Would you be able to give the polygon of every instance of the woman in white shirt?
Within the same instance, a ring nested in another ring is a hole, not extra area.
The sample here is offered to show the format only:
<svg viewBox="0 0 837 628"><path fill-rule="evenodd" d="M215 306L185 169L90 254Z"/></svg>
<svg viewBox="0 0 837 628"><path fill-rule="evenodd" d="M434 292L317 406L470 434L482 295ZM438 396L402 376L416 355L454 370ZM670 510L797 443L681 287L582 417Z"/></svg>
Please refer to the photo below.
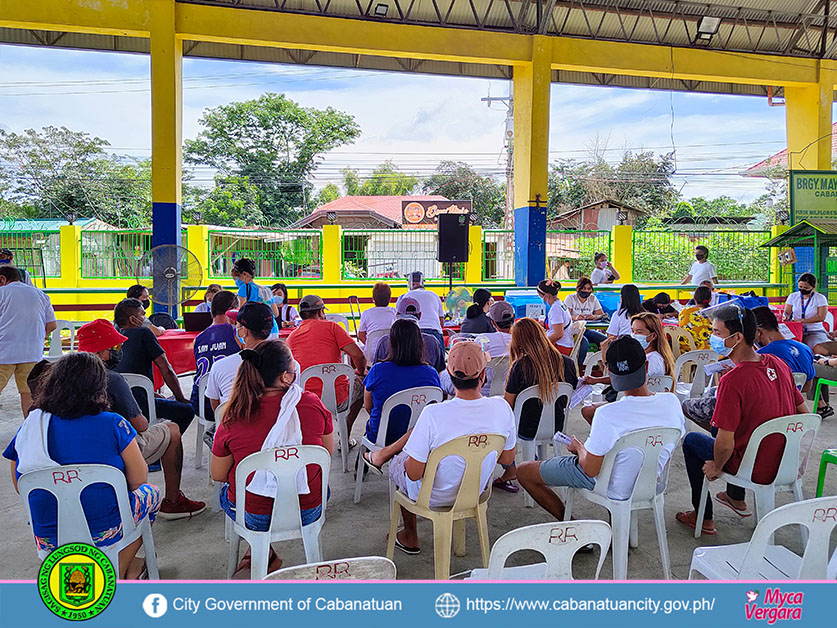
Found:
<svg viewBox="0 0 837 628"><path fill-rule="evenodd" d="M573 321L599 321L606 317L601 304L593 293L593 284L590 278L583 277L577 281L575 293L568 296L564 299L564 304L570 314ZM583 365L591 342L598 345L607 339L606 335L594 329L586 329L584 333L584 339L580 348L578 357L579 365Z"/></svg>
<svg viewBox="0 0 837 628"><path fill-rule="evenodd" d="M276 283L271 286L271 290L273 294L273 302L277 307L279 311L279 315L276 322L282 327L292 327L296 325L295 321L300 318L299 314L296 308L292 306L288 303L288 293L287 286L282 283Z"/></svg>
<svg viewBox="0 0 837 628"><path fill-rule="evenodd" d="M372 292L372 296L375 307L365 310L361 315L358 330L358 340L363 343L366 343L368 334L374 331L391 329L397 315L395 309L389 306L391 299L391 289L389 285L383 282L377 282L374 286ZM373 351L370 355L374 355Z"/></svg>
<svg viewBox="0 0 837 628"><path fill-rule="evenodd" d="M548 339L555 344L560 352L565 355L569 355L572 351L574 340L572 331L573 323L571 316L558 297L558 293L561 288L561 284L550 279L540 281L537 287L538 294L548 309L547 319Z"/></svg>
<svg viewBox="0 0 837 628"><path fill-rule="evenodd" d="M605 253L596 253L594 257L594 269L591 274L591 280L593 285L604 284L611 284L620 279L620 275L613 266Z"/></svg>
<svg viewBox="0 0 837 628"><path fill-rule="evenodd" d="M648 364L647 374L651 376L666 375L674 377L675 358L664 334L662 323L659 317L650 312L643 312L632 316L631 321L631 336L638 341L645 351Z"/></svg>
<svg viewBox="0 0 837 628"><path fill-rule="evenodd" d="M194 311L197 313L202 313L211 312L211 301L216 294L222 291L222 287L218 284L213 284L208 285L205 295L204 301L196 307Z"/></svg>
<svg viewBox="0 0 837 628"><path fill-rule="evenodd" d="M784 316L786 321L795 321L803 323L803 342L811 348L816 353L822 354L827 353L821 346L818 350L817 345L828 342L829 338L823 324L828 312L828 301L825 295L816 292L816 277L810 273L803 273L798 280L798 291L791 294L786 301Z"/></svg>
<svg viewBox="0 0 837 628"><path fill-rule="evenodd" d="M637 287L632 284L627 284L622 287L620 293L620 307L611 318L611 322L606 331L609 338L614 339L620 336L629 335L631 332L631 317L645 311L642 306L640 294Z"/></svg>

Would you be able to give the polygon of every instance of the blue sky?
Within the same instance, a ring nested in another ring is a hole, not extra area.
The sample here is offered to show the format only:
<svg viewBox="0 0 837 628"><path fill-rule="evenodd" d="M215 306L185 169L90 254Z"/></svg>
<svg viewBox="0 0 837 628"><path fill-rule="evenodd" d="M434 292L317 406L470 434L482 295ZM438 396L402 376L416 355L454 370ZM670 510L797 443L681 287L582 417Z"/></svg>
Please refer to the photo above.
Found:
<svg viewBox="0 0 837 628"><path fill-rule="evenodd" d="M187 59L184 63L183 137L192 138L199 132L198 120L204 109L236 100L254 98L266 91L283 92L305 106L332 106L355 116L363 132L358 141L327 156L316 175L316 185L341 181L340 169L349 164L363 172L390 158L407 171L428 175L440 159L463 159L487 174L503 172L503 140L506 112L502 103L488 108L481 97L507 94L508 82L323 68ZM726 195L748 201L763 193L763 181L740 178L734 173L785 147L785 109L768 107L766 99L553 84L550 126L550 157L585 159L594 145L607 147L607 156L617 160L624 148L669 153L676 146L678 173L675 182L686 197ZM140 156L150 155L149 60L146 56L6 46L0 46L0 128L16 131L52 125L88 132L108 140L118 153ZM211 179L210 173L197 173L198 180Z"/></svg>

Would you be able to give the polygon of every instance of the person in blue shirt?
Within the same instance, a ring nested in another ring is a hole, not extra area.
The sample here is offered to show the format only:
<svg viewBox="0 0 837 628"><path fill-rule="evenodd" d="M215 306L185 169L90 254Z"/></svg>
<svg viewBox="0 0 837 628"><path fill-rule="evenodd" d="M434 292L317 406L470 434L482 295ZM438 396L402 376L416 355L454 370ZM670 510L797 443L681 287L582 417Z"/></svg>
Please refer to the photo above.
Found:
<svg viewBox="0 0 837 628"><path fill-rule="evenodd" d="M235 329L226 313L236 307L237 303L236 295L231 292L223 290L214 295L211 304L211 312L213 316L213 324L198 335L194 343L194 353L196 365L196 371L190 401L195 413L199 414L198 391L200 382L207 374L215 361L221 358L238 353L241 348L237 342ZM205 399L204 417L210 420L214 420L214 414L208 399Z"/></svg>
<svg viewBox="0 0 837 628"><path fill-rule="evenodd" d="M103 360L91 353L68 353L54 363L38 386L34 408L49 415L46 439L46 454L58 465L101 464L112 466L125 474L130 505L136 522L146 517L153 521L160 506L160 489L147 483L147 467L136 440L137 433L126 418L109 411L107 372ZM112 545L122 538L122 524L115 495L109 486L93 484L82 493L81 500L94 544L99 547ZM33 531L38 549L48 551L57 547L57 505L53 496L45 491L36 491L30 495ZM11 461L12 478L16 490L20 474L17 469L22 460L31 460L34 452L44 447L43 440L34 443L32 439L18 441L19 431L4 451L3 456ZM142 543L141 538L119 551L119 579L138 579L144 569L143 560L134 558ZM40 412L36 416L33 411L26 420L41 420Z"/></svg>
<svg viewBox="0 0 837 628"><path fill-rule="evenodd" d="M786 339L780 332L775 314L766 306L761 306L753 309L757 321L756 344L760 346L756 353L775 355L788 365L793 373L804 373L806 377L806 382L801 391L806 393L811 387L815 376L813 351L806 345L793 339Z"/></svg>
<svg viewBox="0 0 837 628"><path fill-rule="evenodd" d="M397 393L412 387L427 386L440 387L439 375L435 369L423 361L424 345L422 333L416 321L408 319L397 319L390 329L389 341L390 349L386 360L375 364L365 378L364 406L370 416L366 426L366 437L374 443L377 439L383 406L388 398ZM406 433L409 427L410 410L406 407L397 407L390 413L385 444L393 443Z"/></svg>
<svg viewBox="0 0 837 628"><path fill-rule="evenodd" d="M275 302L273 293L266 287L258 285L254 281L256 270L255 262L247 258L241 258L234 263L231 274L238 289L237 294L240 307L249 302L258 302L266 304L271 308L274 318L279 317L279 310ZM279 326L274 322L270 337L278 338Z"/></svg>

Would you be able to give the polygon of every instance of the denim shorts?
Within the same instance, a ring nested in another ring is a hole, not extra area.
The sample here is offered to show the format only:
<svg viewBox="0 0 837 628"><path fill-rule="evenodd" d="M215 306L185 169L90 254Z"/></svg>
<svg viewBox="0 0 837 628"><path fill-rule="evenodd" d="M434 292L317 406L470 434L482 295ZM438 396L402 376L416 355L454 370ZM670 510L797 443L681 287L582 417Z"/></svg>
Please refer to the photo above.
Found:
<svg viewBox="0 0 837 628"><path fill-rule="evenodd" d="M560 456L554 457L541 463L539 469L542 480L549 486L579 488L591 490L595 487L596 483L595 479L589 477L580 467L577 456L573 455L571 456Z"/></svg>
<svg viewBox="0 0 837 628"><path fill-rule="evenodd" d="M245 511L245 527L250 530L264 532L270 529L271 514L253 514ZM224 482L221 486L220 499L220 504L225 513L234 521L236 517L235 503L229 500L228 495L229 483ZM301 509L301 521L303 526L307 526L319 519L322 512L322 505L309 509Z"/></svg>

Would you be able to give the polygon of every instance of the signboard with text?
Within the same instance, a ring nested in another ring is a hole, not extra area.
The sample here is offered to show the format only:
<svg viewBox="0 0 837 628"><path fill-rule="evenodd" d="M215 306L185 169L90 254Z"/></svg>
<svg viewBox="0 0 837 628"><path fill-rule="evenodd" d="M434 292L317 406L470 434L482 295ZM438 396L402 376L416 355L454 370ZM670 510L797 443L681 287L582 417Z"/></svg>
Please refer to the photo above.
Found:
<svg viewBox="0 0 837 628"><path fill-rule="evenodd" d="M472 204L471 200L459 201L413 200L415 201L402 200L402 226L407 227L415 225L435 225L439 214L445 213L470 214L472 208Z"/></svg>
<svg viewBox="0 0 837 628"><path fill-rule="evenodd" d="M796 224L803 220L837 220L837 171L790 171L790 193L791 223Z"/></svg>

